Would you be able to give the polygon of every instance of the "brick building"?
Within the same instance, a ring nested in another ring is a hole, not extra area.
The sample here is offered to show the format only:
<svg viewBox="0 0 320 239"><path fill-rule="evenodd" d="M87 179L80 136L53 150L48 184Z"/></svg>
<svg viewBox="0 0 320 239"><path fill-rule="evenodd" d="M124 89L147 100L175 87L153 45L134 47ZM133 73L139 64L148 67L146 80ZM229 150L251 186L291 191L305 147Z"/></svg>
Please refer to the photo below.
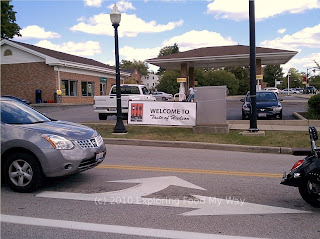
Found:
<svg viewBox="0 0 320 239"><path fill-rule="evenodd" d="M60 89L62 93L62 103L93 103L93 97L96 95L106 95L115 83L115 67L110 66L94 60L39 47L24 43L4 39L1 42L1 95L13 95L30 101L36 104L36 90L40 90L42 102L55 102L56 99L55 94ZM121 71L121 80L131 76L128 72Z"/></svg>
<svg viewBox="0 0 320 239"><path fill-rule="evenodd" d="M129 78L126 79L133 82L131 83L140 84L141 84L141 76L137 69L126 69L127 72L131 74Z"/></svg>

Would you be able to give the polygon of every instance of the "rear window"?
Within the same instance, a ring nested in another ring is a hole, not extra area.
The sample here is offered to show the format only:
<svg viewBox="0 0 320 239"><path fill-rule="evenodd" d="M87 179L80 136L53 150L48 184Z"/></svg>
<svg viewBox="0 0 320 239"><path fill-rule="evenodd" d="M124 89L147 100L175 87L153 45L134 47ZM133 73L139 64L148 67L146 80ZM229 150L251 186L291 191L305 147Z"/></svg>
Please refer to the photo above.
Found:
<svg viewBox="0 0 320 239"><path fill-rule="evenodd" d="M139 87L137 86L121 86L121 94L140 94ZM116 87L113 87L111 93L112 94L116 94Z"/></svg>

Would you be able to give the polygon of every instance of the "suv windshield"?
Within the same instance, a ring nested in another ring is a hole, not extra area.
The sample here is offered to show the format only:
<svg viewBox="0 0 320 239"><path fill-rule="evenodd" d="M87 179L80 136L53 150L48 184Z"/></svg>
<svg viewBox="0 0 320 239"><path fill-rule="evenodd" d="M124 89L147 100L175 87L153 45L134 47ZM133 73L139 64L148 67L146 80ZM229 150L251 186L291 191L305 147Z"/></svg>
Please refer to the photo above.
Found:
<svg viewBox="0 0 320 239"><path fill-rule="evenodd" d="M1 121L2 123L11 124L31 124L47 122L51 121L51 120L38 112L30 107L24 104L11 100L2 100L1 103Z"/></svg>
<svg viewBox="0 0 320 239"><path fill-rule="evenodd" d="M256 94L257 98L257 102L264 102L273 101L277 101L277 97L276 97L275 93L271 92L257 92ZM250 102L250 94L247 94L247 96L246 101Z"/></svg>

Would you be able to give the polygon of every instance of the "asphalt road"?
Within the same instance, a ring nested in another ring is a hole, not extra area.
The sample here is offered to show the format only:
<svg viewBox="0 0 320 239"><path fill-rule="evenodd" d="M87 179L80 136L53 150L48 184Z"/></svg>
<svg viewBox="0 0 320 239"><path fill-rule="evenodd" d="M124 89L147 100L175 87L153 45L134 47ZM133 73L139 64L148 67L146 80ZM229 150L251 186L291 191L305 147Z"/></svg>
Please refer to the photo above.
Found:
<svg viewBox="0 0 320 239"><path fill-rule="evenodd" d="M320 238L320 210L311 207L302 200L296 188L280 185L282 169L289 169L295 161L301 158L287 155L258 154L208 150L107 145L107 157L99 167L76 175L58 179L50 179L42 189L32 194L21 194L15 193L4 187L1 196L2 201L1 210L2 218L1 238L143 238L232 238L236 237L275 238ZM114 196L113 201L107 201L108 195ZM74 199L62 199L71 195ZM87 201L93 196L93 201ZM62 192L57 196L56 192Z"/></svg>
<svg viewBox="0 0 320 239"><path fill-rule="evenodd" d="M35 106L40 112L46 113L49 117L60 120L64 120L74 122L86 122L99 121L98 114L93 111L93 105L81 105L79 106L74 105L70 106L39 107ZM285 99L282 103L283 107L283 120L294 120L293 112L301 112L306 111L307 107L307 100L294 96L280 95L279 98ZM241 110L242 102L240 102L241 96L236 96L234 97L228 97L227 102L227 120L241 120ZM117 117L113 116L108 119L115 120Z"/></svg>

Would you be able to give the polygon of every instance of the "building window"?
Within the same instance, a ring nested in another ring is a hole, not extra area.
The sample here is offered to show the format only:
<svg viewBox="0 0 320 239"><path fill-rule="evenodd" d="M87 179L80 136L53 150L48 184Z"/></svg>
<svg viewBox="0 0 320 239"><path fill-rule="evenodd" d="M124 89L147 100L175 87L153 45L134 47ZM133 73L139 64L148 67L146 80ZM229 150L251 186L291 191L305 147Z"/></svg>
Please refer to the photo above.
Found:
<svg viewBox="0 0 320 239"><path fill-rule="evenodd" d="M83 96L94 96L94 83L92 82L81 82L82 97Z"/></svg>
<svg viewBox="0 0 320 239"><path fill-rule="evenodd" d="M61 83L61 87L62 95L65 96L77 96L77 81L67 80L62 80Z"/></svg>
<svg viewBox="0 0 320 239"><path fill-rule="evenodd" d="M12 51L10 49L6 49L4 52L4 56L11 56L12 55Z"/></svg>

